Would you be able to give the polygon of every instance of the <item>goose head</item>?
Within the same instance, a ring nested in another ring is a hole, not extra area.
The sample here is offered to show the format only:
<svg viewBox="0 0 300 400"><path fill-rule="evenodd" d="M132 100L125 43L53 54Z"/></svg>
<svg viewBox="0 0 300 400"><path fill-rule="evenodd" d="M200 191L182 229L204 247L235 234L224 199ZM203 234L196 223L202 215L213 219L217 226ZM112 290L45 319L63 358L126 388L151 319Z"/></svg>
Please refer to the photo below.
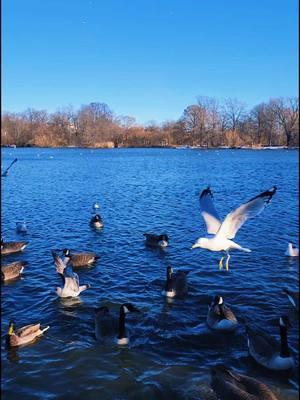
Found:
<svg viewBox="0 0 300 400"><path fill-rule="evenodd" d="M220 296L215 296L214 300L213 301L213 306L220 305L222 305L224 302L222 297Z"/></svg>
<svg viewBox="0 0 300 400"><path fill-rule="evenodd" d="M63 252L64 256L69 257L70 257L70 249L66 248L62 250L64 251Z"/></svg>
<svg viewBox="0 0 300 400"><path fill-rule="evenodd" d="M168 246L169 240L168 236L167 234L163 234L159 236L159 238L158 245L162 247L164 247Z"/></svg>
<svg viewBox="0 0 300 400"><path fill-rule="evenodd" d="M135 306L130 303L125 303L121 305L120 310L120 314L126 314L132 312L140 313L138 312L140 312Z"/></svg>
<svg viewBox="0 0 300 400"><path fill-rule="evenodd" d="M163 295L169 298L172 298L176 296L176 291L174 286L173 275L173 268L170 266L168 266L167 269L167 278L165 286L165 288L162 292L162 296Z"/></svg>

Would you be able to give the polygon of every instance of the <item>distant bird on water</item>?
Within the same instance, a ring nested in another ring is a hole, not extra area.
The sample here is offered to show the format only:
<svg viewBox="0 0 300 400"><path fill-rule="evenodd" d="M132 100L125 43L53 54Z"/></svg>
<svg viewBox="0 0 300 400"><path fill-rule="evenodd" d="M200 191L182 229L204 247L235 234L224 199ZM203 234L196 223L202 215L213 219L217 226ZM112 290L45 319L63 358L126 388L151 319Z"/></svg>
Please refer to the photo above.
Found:
<svg viewBox="0 0 300 400"><path fill-rule="evenodd" d="M90 225L97 229L98 229L102 228L104 224L103 225L103 221L100 215L98 214L96 214L96 215L92 217L90 221Z"/></svg>
<svg viewBox="0 0 300 400"><path fill-rule="evenodd" d="M287 296L290 302L297 311L299 311L299 292L297 291L292 291L288 289L284 288L286 289L283 289L283 294L284 292Z"/></svg>
<svg viewBox="0 0 300 400"><path fill-rule="evenodd" d="M24 233L28 232L27 231L27 229L26 222L24 221L20 222L17 222L16 224L16 228L17 232Z"/></svg>
<svg viewBox="0 0 300 400"><path fill-rule="evenodd" d="M233 372L223 365L217 365L211 369L211 386L216 395L218 400L279 400L268 387L268 386L258 380L251 377Z"/></svg>
<svg viewBox="0 0 300 400"><path fill-rule="evenodd" d="M206 224L208 236L199 238L192 248L193 249L198 247L212 251L220 251L225 252L227 256L226 265L226 271L229 268L228 263L230 258L229 251L234 249L246 252L251 252L251 250L243 247L231 240L234 238L237 232L246 221L259 215L270 202L277 189L276 186L267 191L263 192L231 212L227 216L222 223L213 204L213 196L209 187L203 190L200 196L200 204L201 214ZM219 263L219 268L222 269L224 256L222 257Z"/></svg>
<svg viewBox="0 0 300 400"><path fill-rule="evenodd" d="M163 248L168 246L169 242L169 240L168 235L164 234L158 235L148 233L144 233L145 240L145 244L148 246L153 247L159 247Z"/></svg>
<svg viewBox="0 0 300 400"><path fill-rule="evenodd" d="M288 245L287 249L285 253L286 256L293 257L298 257L299 255L299 249L295 247L294 248L292 243L288 243Z"/></svg>
<svg viewBox="0 0 300 400"><path fill-rule="evenodd" d="M1 236L1 255L7 255L19 252L24 250L28 243L23 241L17 242L4 242L3 238Z"/></svg>
<svg viewBox="0 0 300 400"><path fill-rule="evenodd" d="M100 209L100 204L97 200L95 203L94 201L93 208L95 210Z"/></svg>

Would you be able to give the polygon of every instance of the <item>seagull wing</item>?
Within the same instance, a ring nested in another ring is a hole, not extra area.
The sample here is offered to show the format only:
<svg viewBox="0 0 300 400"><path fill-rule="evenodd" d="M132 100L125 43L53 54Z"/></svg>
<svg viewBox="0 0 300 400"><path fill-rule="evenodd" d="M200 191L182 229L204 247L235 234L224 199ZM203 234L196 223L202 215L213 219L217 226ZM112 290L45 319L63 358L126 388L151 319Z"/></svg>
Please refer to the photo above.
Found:
<svg viewBox="0 0 300 400"><path fill-rule="evenodd" d="M217 234L218 236L227 238L228 239L233 239L240 228L247 220L255 217L261 213L264 209L270 202L277 189L275 186L268 191L263 192L250 200L246 203L242 205L228 214L224 220Z"/></svg>
<svg viewBox="0 0 300 400"><path fill-rule="evenodd" d="M203 190L200 196L200 204L201 214L205 222L207 229L207 233L210 234L216 234L221 226L221 222L213 203L213 196L211 191L209 187L208 188Z"/></svg>

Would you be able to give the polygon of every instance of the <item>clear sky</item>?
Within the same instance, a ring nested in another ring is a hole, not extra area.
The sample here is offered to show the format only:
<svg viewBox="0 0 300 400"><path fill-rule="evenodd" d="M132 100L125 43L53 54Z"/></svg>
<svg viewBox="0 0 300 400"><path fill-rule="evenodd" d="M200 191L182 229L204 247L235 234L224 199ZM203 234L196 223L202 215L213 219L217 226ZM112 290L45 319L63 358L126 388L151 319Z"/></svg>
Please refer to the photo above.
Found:
<svg viewBox="0 0 300 400"><path fill-rule="evenodd" d="M73 105L75 109L91 102L106 102L117 115L133 115L141 124L153 119L160 122L179 118L185 107L196 102L196 96L235 97L244 102L250 107L272 97L298 95L298 1L293 0L2 0L2 109L6 111L22 111L29 107L53 111L62 106Z"/></svg>

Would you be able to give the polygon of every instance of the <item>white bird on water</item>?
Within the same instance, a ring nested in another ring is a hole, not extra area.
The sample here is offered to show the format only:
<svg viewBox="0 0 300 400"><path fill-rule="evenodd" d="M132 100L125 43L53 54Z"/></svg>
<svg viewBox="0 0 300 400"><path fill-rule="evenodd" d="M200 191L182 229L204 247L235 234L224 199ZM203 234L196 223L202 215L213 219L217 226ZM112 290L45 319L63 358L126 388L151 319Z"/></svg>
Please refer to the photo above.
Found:
<svg viewBox="0 0 300 400"><path fill-rule="evenodd" d="M242 247L230 239L234 239L237 232L246 221L259 215L270 202L277 189L275 185L273 188L258 195L229 213L222 223L213 204L213 196L210 187L203 190L200 196L200 202L201 214L204 219L207 229L208 236L200 238L196 242L192 247L192 249L200 247L212 251L223 251L227 253L226 266L226 270L228 270L228 263L230 258L229 251L233 249L251 253L250 249ZM223 261L224 257L222 257L219 263L219 268L223 269Z"/></svg>

